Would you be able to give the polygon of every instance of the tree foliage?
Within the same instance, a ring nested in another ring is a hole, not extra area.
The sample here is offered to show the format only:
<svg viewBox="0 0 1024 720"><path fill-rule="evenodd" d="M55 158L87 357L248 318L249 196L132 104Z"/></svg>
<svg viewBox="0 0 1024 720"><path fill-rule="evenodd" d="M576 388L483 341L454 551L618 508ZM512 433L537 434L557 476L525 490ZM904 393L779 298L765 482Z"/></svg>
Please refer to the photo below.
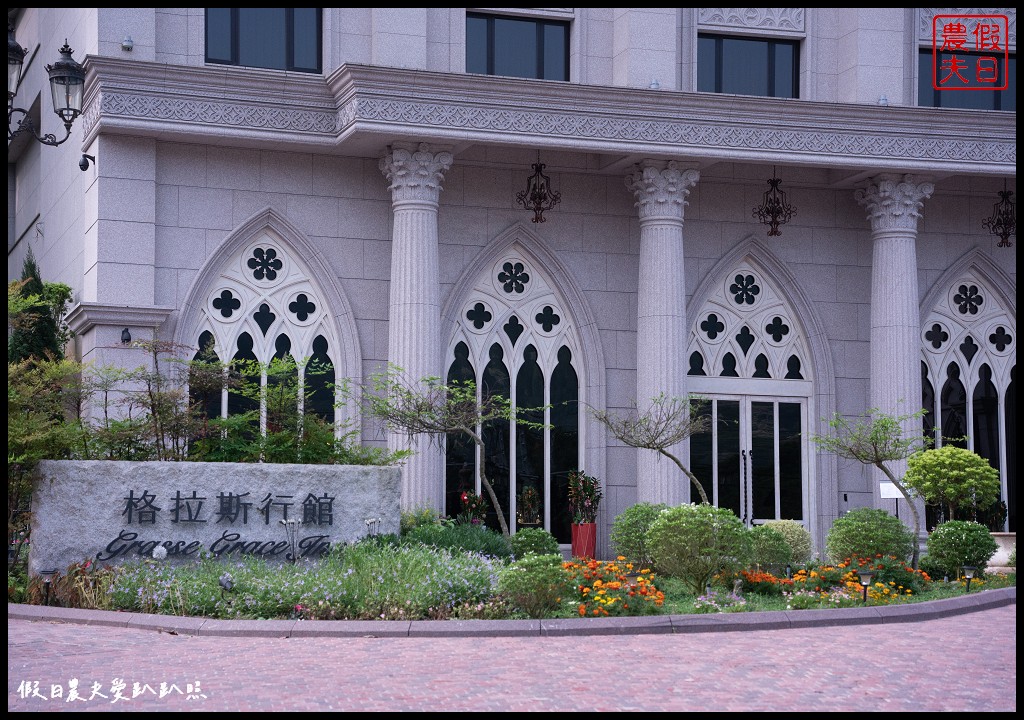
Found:
<svg viewBox="0 0 1024 720"><path fill-rule="evenodd" d="M705 401L695 397L675 397L663 393L653 399L650 405L643 412L635 407L629 413L621 414L591 408L591 414L608 429L613 436L626 446L656 451L673 461L697 491L703 504L709 504L708 496L700 481L669 448L696 434L706 431L710 425L710 415L700 412Z"/></svg>
<svg viewBox="0 0 1024 720"><path fill-rule="evenodd" d="M914 454L930 447L933 440L924 434L908 432L907 427L921 428L920 421L926 411L922 409L911 414L895 415L885 413L877 408L872 408L864 415L851 420L836 413L829 422L829 431L827 435L812 435L811 440L824 450L846 459L850 459L879 468L901 493L909 506L913 519L915 540L912 553L912 568L918 570L919 550L916 540L920 533L920 518L910 490L895 474L889 464L910 458Z"/></svg>
<svg viewBox="0 0 1024 720"><path fill-rule="evenodd" d="M63 320L72 292L70 287L61 283L44 283L34 256L30 248L24 262L21 281L9 284L9 318L8 362L17 362L31 359L40 360L44 359L63 360L64 348L70 334Z"/></svg>
<svg viewBox="0 0 1024 720"><path fill-rule="evenodd" d="M949 519L956 519L956 511L968 508L975 512L980 508L987 508L999 498L1001 487L999 473L986 459L971 451L951 445L926 450L909 457L904 483L921 495L928 503L936 505L943 504L949 509Z"/></svg>

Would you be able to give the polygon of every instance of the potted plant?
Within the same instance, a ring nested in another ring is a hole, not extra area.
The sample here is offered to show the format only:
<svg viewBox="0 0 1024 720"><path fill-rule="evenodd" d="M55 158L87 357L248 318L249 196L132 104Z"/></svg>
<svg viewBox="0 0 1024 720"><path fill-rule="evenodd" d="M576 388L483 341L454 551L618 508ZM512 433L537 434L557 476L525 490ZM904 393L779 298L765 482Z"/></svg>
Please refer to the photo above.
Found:
<svg viewBox="0 0 1024 720"><path fill-rule="evenodd" d="M568 499L572 522L572 557L593 558L596 552L596 526L597 514L602 495L600 480L581 471L573 471L568 476Z"/></svg>
<svg viewBox="0 0 1024 720"><path fill-rule="evenodd" d="M517 501L517 522L519 526L528 527L535 527L540 526L542 522L541 514L541 505L539 491L533 486L526 486L519 495Z"/></svg>

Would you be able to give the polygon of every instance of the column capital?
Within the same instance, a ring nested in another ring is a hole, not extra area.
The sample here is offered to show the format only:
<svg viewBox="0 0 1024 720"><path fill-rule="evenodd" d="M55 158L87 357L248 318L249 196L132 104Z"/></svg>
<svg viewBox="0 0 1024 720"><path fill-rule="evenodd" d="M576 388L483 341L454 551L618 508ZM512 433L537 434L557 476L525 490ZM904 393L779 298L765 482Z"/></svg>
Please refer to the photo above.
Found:
<svg viewBox="0 0 1024 720"><path fill-rule="evenodd" d="M854 191L857 202L867 209L867 217L871 223L873 231L890 230L899 230L916 231L917 223L924 200L930 197L934 191L934 185L929 178L911 175L882 174L871 179L867 185Z"/></svg>
<svg viewBox="0 0 1024 720"><path fill-rule="evenodd" d="M453 157L449 151L433 149L424 142L416 146L393 145L389 147L388 152L379 162L379 168L389 182L389 188L392 192L393 201L421 201L438 204L444 173L452 165Z"/></svg>
<svg viewBox="0 0 1024 720"><path fill-rule="evenodd" d="M682 219L690 188L700 179L699 170L682 167L675 161L660 161L646 160L636 166L634 172L626 176L625 181L626 187L635 195L640 219L657 218Z"/></svg>

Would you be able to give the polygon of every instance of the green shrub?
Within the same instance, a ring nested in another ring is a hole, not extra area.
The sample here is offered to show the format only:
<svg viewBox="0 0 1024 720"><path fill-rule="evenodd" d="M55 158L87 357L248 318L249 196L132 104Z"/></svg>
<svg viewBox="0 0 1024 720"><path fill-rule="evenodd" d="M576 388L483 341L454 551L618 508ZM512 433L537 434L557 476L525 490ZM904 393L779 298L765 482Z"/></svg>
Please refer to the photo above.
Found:
<svg viewBox="0 0 1024 720"><path fill-rule="evenodd" d="M768 521L764 525L780 532L784 537L791 550L791 563L801 565L811 562L813 545L811 534L799 521L785 519Z"/></svg>
<svg viewBox="0 0 1024 720"><path fill-rule="evenodd" d="M549 532L539 528L524 528L517 531L510 539L513 555L517 559L523 559L529 553L540 555L557 555L561 557L558 540Z"/></svg>
<svg viewBox="0 0 1024 720"><path fill-rule="evenodd" d="M950 518L955 518L959 510L961 513L987 509L999 500L1000 486L999 473L987 460L976 453L953 445L946 445L940 448L929 449L915 454L909 458L904 483L919 493L929 504L942 506L948 509Z"/></svg>
<svg viewBox="0 0 1024 720"><path fill-rule="evenodd" d="M485 556L507 560L512 558L512 547L510 539L483 525L461 524L422 525L412 529L403 539L404 544L422 544L456 551L477 553Z"/></svg>
<svg viewBox="0 0 1024 720"><path fill-rule="evenodd" d="M848 512L843 516L835 521L826 539L826 549L829 560L838 563L852 557L865 558L880 556L892 556L905 561L912 553L915 540L913 533L900 520L881 509L869 508L858 508Z"/></svg>
<svg viewBox="0 0 1024 720"><path fill-rule="evenodd" d="M641 567L651 567L653 563L648 544L647 535L651 525L660 513L669 507L665 504L644 503L635 504L616 517L613 522L610 534L611 545L616 555L625 557L627 561Z"/></svg>
<svg viewBox="0 0 1024 720"><path fill-rule="evenodd" d="M500 571L498 578L498 592L505 596L513 606L535 619L544 617L557 608L563 599L567 597L571 591L570 577L562 567L563 559L561 553L540 555L530 553Z"/></svg>
<svg viewBox="0 0 1024 720"><path fill-rule="evenodd" d="M952 520L939 525L927 538L927 555L929 561L951 577L958 577L963 566L974 566L983 572L988 562L997 550L997 545L986 526L973 521L958 521Z"/></svg>
<svg viewBox="0 0 1024 720"><path fill-rule="evenodd" d="M413 529L422 525L437 525L442 523L442 517L433 507L421 507L410 510L402 510L400 517L400 534L404 536L413 530Z"/></svg>
<svg viewBox="0 0 1024 720"><path fill-rule="evenodd" d="M1008 562L1008 567L1016 568L1016 549L1014 545L1009 555Z"/></svg>
<svg viewBox="0 0 1024 720"><path fill-rule="evenodd" d="M670 508L659 514L652 524L648 534L648 541L652 558L660 571L679 578L693 595L701 595L713 576L719 573L733 574L745 566L749 556L749 535L742 522L730 509L690 504Z"/></svg>
<svg viewBox="0 0 1024 720"><path fill-rule="evenodd" d="M778 529L766 525L754 526L749 530L751 549L751 564L763 570L777 574L781 574L787 564L792 562L792 552L786 538Z"/></svg>

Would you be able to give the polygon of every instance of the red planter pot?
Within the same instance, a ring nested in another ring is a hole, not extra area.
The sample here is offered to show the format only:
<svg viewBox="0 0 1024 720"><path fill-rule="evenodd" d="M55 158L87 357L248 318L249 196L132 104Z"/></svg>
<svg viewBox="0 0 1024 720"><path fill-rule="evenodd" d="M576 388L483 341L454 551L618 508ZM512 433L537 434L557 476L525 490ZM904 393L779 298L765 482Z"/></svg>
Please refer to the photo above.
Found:
<svg viewBox="0 0 1024 720"><path fill-rule="evenodd" d="M594 558L596 553L596 542L597 536L596 523L571 524L571 550L573 558Z"/></svg>

